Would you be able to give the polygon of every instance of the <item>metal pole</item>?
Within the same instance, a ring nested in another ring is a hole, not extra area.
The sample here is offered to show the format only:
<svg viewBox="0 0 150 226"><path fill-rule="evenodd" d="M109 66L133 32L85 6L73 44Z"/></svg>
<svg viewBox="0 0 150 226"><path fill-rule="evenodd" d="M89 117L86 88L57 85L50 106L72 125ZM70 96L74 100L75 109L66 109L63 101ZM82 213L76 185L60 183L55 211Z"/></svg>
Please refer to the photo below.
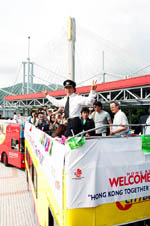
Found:
<svg viewBox="0 0 150 226"><path fill-rule="evenodd" d="M34 72L34 63L32 61L31 66L31 83L33 86L33 82ZM33 88L33 87L32 86L32 88Z"/></svg>
<svg viewBox="0 0 150 226"><path fill-rule="evenodd" d="M27 94L29 94L29 90L30 78L30 35L28 38L28 59L27 57L28 63L28 69L27 82Z"/></svg>
<svg viewBox="0 0 150 226"><path fill-rule="evenodd" d="M22 93L25 94L25 79L26 73L25 75L26 71L26 62L22 62L23 66L23 82Z"/></svg>
<svg viewBox="0 0 150 226"><path fill-rule="evenodd" d="M4 102L3 115L1 116L6 117L6 101L4 101Z"/></svg>
<svg viewBox="0 0 150 226"><path fill-rule="evenodd" d="M27 94L29 94L29 90L30 78L30 61L28 61L28 69L27 82Z"/></svg>
<svg viewBox="0 0 150 226"><path fill-rule="evenodd" d="M104 62L104 51L102 51L102 67L103 75L103 79L102 83L105 83L105 75Z"/></svg>
<svg viewBox="0 0 150 226"><path fill-rule="evenodd" d="M75 49L76 33L76 28L75 19L73 18L69 18L68 23L68 75L69 79L73 80L74 82L75 80Z"/></svg>
<svg viewBox="0 0 150 226"><path fill-rule="evenodd" d="M33 75L34 77L33 72L33 66L34 66L32 62L30 62L30 70L31 68L30 73L30 84L29 82L30 86L31 91L33 87Z"/></svg>
<svg viewBox="0 0 150 226"><path fill-rule="evenodd" d="M27 60L30 61L30 35L28 38L28 56Z"/></svg>

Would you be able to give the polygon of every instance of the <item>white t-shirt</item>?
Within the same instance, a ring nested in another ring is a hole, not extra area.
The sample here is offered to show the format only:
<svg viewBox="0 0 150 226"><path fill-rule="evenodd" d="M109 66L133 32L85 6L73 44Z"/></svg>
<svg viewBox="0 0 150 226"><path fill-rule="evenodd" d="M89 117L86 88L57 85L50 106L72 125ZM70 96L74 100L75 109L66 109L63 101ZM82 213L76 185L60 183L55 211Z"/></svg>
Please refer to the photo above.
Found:
<svg viewBox="0 0 150 226"><path fill-rule="evenodd" d="M107 112L103 110L99 111L101 112L93 112L90 117L91 118L93 119L95 124L95 128L97 128L106 124L108 124L108 121L112 119L111 118L108 112ZM96 130L95 133L98 134L102 133L106 133L106 128L108 127L103 127L101 128Z"/></svg>
<svg viewBox="0 0 150 226"><path fill-rule="evenodd" d="M112 132L114 132L119 129L122 128L120 127L124 125L128 125L128 120L125 114L125 113L120 110L115 114L113 122L113 125L122 125L120 126L116 126L112 126ZM122 132L125 132L129 130L129 127L126 127L128 128L124 131Z"/></svg>

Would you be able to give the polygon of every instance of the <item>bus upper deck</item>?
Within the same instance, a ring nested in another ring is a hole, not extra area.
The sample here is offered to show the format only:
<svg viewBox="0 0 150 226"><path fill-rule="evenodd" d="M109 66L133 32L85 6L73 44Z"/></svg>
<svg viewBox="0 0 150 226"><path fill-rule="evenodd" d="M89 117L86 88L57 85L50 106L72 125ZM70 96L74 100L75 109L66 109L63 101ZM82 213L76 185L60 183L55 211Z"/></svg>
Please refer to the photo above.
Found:
<svg viewBox="0 0 150 226"><path fill-rule="evenodd" d="M59 226L92 226L117 225L149 219L150 215L149 209L150 205L150 156L149 152L150 140L150 135L140 136L114 137L99 137L92 139L86 139L81 137L71 140L65 144L61 144L58 140L51 137L27 122L25 128L25 149L26 153L25 160L28 181L33 195L34 204L39 225L44 226L53 225L54 218Z"/></svg>

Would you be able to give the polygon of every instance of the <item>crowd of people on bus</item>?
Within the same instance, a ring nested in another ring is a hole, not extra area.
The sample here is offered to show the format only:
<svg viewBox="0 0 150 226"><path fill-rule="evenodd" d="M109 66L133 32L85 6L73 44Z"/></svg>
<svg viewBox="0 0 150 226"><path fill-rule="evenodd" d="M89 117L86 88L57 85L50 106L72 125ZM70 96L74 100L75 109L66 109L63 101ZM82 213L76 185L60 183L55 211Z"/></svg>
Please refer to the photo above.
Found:
<svg viewBox="0 0 150 226"><path fill-rule="evenodd" d="M104 110L101 102L96 100L91 107L82 107L80 114L81 121L80 130L85 131L91 130L89 132L85 132L84 136L108 136L123 135L128 134L129 130L128 121L127 117L123 111L119 108L119 104L115 101L110 103L110 110L114 117L112 121L110 113ZM50 108L46 107L40 108L36 111L32 111L31 115L28 117L24 117L22 113L18 114L14 113L13 122L20 123L24 123L28 121L36 127L42 130L52 136L56 136L61 137L61 135L66 135L66 130L68 121L66 120L64 112L64 108ZM140 117L139 124L145 124L150 125L150 115L145 115ZM144 126L143 128L139 126L136 130L135 134L144 133ZM148 134L150 134L150 127L147 127ZM72 136L74 133L72 130Z"/></svg>
<svg viewBox="0 0 150 226"><path fill-rule="evenodd" d="M82 96L76 94L76 83L71 80L67 80L63 83L66 96L60 100L48 95L48 90L43 91L45 96L51 103L56 108L48 108L48 106L44 106L43 108L40 108L36 111L32 111L31 115L26 120L21 112L18 116L15 112L13 118L13 122L23 123L27 120L36 127L41 130L47 133L53 137L61 137L63 134L67 137L73 136L77 134L82 133L86 136L108 136L127 135L129 132L128 120L126 114L120 109L119 104L115 101L110 102L110 110L114 117L112 122L110 114L106 111L104 109L101 102L96 98L96 87L97 89L96 81L93 81L90 92L88 97ZM142 122L150 124L150 116L145 118L141 118ZM137 129L138 133L142 132ZM150 125L146 130L150 129Z"/></svg>
<svg viewBox="0 0 150 226"><path fill-rule="evenodd" d="M81 120L80 131L86 131L84 136L104 136L111 135L113 136L118 135L127 134L129 130L128 124L128 120L124 112L121 111L117 102L111 102L110 105L111 112L114 113L114 118L113 122L112 122L110 114L106 111L103 110L103 107L101 102L96 100L93 104L93 111L91 111L91 107L84 107L81 109L80 116ZM68 120L66 120L64 110L63 108L53 108L47 109L39 108L37 112L35 111L32 112L30 117L28 117L28 121L36 127L54 137L56 136L61 137L61 135L67 135L66 133ZM72 136L74 135L74 131L72 131Z"/></svg>

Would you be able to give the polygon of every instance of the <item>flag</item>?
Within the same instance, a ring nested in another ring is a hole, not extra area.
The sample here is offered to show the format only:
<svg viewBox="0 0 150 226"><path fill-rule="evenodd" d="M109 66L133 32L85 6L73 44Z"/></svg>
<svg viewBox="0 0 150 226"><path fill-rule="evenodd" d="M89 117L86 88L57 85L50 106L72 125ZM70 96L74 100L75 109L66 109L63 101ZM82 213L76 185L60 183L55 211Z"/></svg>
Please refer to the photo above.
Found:
<svg viewBox="0 0 150 226"><path fill-rule="evenodd" d="M143 135L142 138L142 151L148 153L150 153L150 135Z"/></svg>
<svg viewBox="0 0 150 226"><path fill-rule="evenodd" d="M85 142L86 141L84 137L76 137L69 139L67 142L69 146L71 149L72 150L82 146Z"/></svg>

